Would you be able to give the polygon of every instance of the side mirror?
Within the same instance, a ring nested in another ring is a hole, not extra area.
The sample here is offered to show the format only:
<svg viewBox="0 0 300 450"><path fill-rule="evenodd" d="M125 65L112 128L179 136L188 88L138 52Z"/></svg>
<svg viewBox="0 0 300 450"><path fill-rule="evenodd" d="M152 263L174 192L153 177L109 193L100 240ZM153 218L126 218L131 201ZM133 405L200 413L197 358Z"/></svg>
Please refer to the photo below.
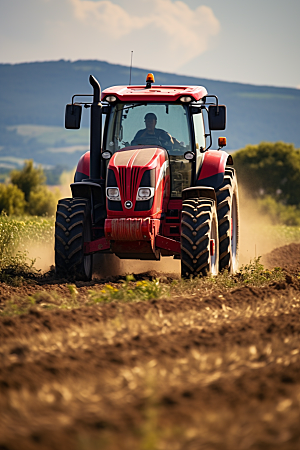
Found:
<svg viewBox="0 0 300 450"><path fill-rule="evenodd" d="M65 114L65 128L68 129L79 129L80 127L82 108L82 106L78 104L68 104L66 105Z"/></svg>
<svg viewBox="0 0 300 450"><path fill-rule="evenodd" d="M224 130L226 127L226 106L224 105L217 105L219 106L214 105L210 105L208 109L208 114L209 126L210 130Z"/></svg>

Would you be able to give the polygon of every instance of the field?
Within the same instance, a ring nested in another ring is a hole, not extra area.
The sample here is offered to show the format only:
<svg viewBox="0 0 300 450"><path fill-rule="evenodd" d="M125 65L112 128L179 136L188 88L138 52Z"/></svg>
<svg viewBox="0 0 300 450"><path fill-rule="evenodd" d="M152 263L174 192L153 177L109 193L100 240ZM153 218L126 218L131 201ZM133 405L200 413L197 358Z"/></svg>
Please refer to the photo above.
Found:
<svg viewBox="0 0 300 450"><path fill-rule="evenodd" d="M10 272L0 285L0 449L132 450L195 449L245 450L252 449L300 449L300 244L290 244L294 240L299 241L299 229L272 228L273 239L279 243L278 235L284 236L284 245L243 266L236 276L221 275L216 278L181 282L176 273L147 271L131 277L111 276L105 280L96 276L91 283L75 283L56 279L53 270L44 275L37 272L30 278L25 270L16 280ZM243 248L244 258L252 252L260 252L260 243L253 240L249 249ZM50 232L37 233L35 241L45 236L44 246L51 244ZM45 230L51 230L51 220L41 219Z"/></svg>

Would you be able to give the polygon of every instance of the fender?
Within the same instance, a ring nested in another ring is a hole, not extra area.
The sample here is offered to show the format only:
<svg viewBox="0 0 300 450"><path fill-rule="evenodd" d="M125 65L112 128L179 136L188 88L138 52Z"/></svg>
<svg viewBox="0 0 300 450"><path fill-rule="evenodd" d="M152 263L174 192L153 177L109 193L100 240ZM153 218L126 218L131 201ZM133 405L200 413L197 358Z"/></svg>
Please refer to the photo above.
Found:
<svg viewBox="0 0 300 450"><path fill-rule="evenodd" d="M92 208L92 213L93 223L96 224L105 219L107 215L105 205L104 185L104 181L101 180L101 184L95 183L88 180L72 183L70 186L72 193L72 198L85 198L90 200Z"/></svg>
<svg viewBox="0 0 300 450"><path fill-rule="evenodd" d="M233 165L232 156L223 151L213 150L208 150L204 155L202 165L196 184L198 186L203 186L212 187L216 190L222 183L224 178L225 170L227 164Z"/></svg>
<svg viewBox="0 0 300 450"><path fill-rule="evenodd" d="M215 191L213 187L208 187L198 186L200 187L195 187L187 188L182 191L182 199L183 201L187 199L194 198L209 198L215 201L216 202L217 200Z"/></svg>
<svg viewBox="0 0 300 450"><path fill-rule="evenodd" d="M87 151L79 160L76 170L74 178L75 183L80 181L83 179L89 178L89 174L90 156L90 151Z"/></svg>

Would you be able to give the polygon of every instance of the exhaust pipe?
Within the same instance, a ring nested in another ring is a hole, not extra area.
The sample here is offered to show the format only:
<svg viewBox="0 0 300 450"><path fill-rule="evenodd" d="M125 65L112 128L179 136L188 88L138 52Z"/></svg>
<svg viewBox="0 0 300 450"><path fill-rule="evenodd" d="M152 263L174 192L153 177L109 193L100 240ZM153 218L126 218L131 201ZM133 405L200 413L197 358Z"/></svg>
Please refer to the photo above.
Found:
<svg viewBox="0 0 300 450"><path fill-rule="evenodd" d="M90 127L90 179L96 180L100 180L101 166L101 147L102 125L102 106L100 101L101 99L101 88L99 83L94 76L90 75L89 80L90 83L93 88L93 102L91 106Z"/></svg>

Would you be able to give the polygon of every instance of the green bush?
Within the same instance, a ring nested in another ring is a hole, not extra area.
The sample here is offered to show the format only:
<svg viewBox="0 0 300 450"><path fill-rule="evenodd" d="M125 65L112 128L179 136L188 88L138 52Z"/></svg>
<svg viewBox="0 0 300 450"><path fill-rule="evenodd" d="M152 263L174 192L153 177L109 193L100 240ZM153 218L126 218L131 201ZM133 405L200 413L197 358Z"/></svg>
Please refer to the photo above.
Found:
<svg viewBox="0 0 300 450"><path fill-rule="evenodd" d="M8 215L20 215L24 214L24 212L26 205L24 193L17 186L13 184L0 184L0 212L4 211Z"/></svg>
<svg viewBox="0 0 300 450"><path fill-rule="evenodd" d="M239 183L254 197L270 196L283 204L292 205L300 205L300 150L294 148L293 144L287 144L282 142L272 143L263 142L258 145L250 145L234 153L233 157L238 176Z"/></svg>
<svg viewBox="0 0 300 450"><path fill-rule="evenodd" d="M13 184L17 186L20 190L24 192L26 202L29 202L30 193L41 185L45 183L46 178L43 171L42 167L34 168L33 164L33 160L27 160L22 170L13 170L10 175L11 181Z"/></svg>
<svg viewBox="0 0 300 450"><path fill-rule="evenodd" d="M57 200L59 196L59 192L54 193L51 191L44 185L46 178L41 167L35 168L33 164L33 160L26 160L22 170L13 170L10 174L12 184L6 185L2 185L0 189L0 212L5 211L7 215L23 215L24 213L29 214L34 216L53 215L55 212Z"/></svg>
<svg viewBox="0 0 300 450"><path fill-rule="evenodd" d="M50 216L54 214L56 209L57 200L57 196L52 192L45 186L41 186L30 192L29 200L27 208L27 212L31 215L38 216L46 215Z"/></svg>

